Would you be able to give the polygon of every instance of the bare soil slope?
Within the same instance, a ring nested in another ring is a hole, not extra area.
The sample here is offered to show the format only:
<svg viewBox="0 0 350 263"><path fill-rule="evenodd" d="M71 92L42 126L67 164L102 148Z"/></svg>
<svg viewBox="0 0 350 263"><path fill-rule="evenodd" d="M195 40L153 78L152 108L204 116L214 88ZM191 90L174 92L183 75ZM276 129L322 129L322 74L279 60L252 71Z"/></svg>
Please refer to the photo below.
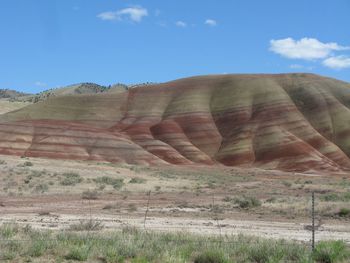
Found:
<svg viewBox="0 0 350 263"><path fill-rule="evenodd" d="M350 168L350 85L341 81L310 74L282 74L278 75L231 75L205 76L183 79L162 84L139 87L121 92L84 95L59 96L0 116L0 153L34 157L44 157L86 160L101 160L114 162L140 164L172 164L181 165L202 164L211 165L215 164L253 166L270 169L291 170L342 170Z"/></svg>

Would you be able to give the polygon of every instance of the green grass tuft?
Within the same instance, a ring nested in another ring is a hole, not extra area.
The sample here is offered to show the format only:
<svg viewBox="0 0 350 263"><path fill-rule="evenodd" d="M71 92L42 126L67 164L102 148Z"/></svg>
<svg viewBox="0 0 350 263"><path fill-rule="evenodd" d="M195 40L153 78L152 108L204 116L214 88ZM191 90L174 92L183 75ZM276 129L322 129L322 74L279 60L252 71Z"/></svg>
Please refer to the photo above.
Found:
<svg viewBox="0 0 350 263"><path fill-rule="evenodd" d="M318 243L313 254L313 257L316 262L323 263L330 263L341 262L342 260L349 259L350 255L345 243L342 241L323 241Z"/></svg>
<svg viewBox="0 0 350 263"><path fill-rule="evenodd" d="M194 259L194 263L228 263L223 254L223 253L217 251L211 250L209 250L204 252L199 255Z"/></svg>
<svg viewBox="0 0 350 263"><path fill-rule="evenodd" d="M31 257L39 257L43 255L48 248L47 245L49 244L44 240L40 240L40 239L38 240L34 240L31 244L28 250L27 254Z"/></svg>
<svg viewBox="0 0 350 263"><path fill-rule="evenodd" d="M346 208L341 208L338 213L339 216L342 217L350 217L350 209Z"/></svg>
<svg viewBox="0 0 350 263"><path fill-rule="evenodd" d="M0 228L0 237L7 238L11 238L15 236L18 232L19 230L19 226L17 224L13 223L4 223Z"/></svg>
<svg viewBox="0 0 350 263"><path fill-rule="evenodd" d="M90 247L86 246L87 245L79 246L76 245L71 247L68 253L65 257L65 259L70 260L82 261L86 261L88 259L90 252Z"/></svg>

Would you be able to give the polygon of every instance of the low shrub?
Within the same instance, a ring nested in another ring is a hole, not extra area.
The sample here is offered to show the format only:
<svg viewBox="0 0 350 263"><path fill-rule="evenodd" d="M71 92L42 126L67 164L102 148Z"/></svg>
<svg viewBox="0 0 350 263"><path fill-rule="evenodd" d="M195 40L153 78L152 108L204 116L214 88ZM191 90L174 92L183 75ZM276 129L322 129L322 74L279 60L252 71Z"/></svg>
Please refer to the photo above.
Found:
<svg viewBox="0 0 350 263"><path fill-rule="evenodd" d="M18 164L17 167L29 167L33 166L33 163L29 161L26 161L22 164Z"/></svg>
<svg viewBox="0 0 350 263"><path fill-rule="evenodd" d="M133 178L128 182L131 184L142 184L146 182L146 179L140 178Z"/></svg>
<svg viewBox="0 0 350 263"><path fill-rule="evenodd" d="M217 213L224 213L224 207L223 207L219 205L215 204L216 205L210 205L210 212Z"/></svg>
<svg viewBox="0 0 350 263"><path fill-rule="evenodd" d="M101 209L106 210L115 209L119 209L120 207L121 206L117 203L113 204L108 204L106 205Z"/></svg>
<svg viewBox="0 0 350 263"><path fill-rule="evenodd" d="M102 176L104 177L101 177L93 179L94 182L100 184L112 185L114 189L121 189L124 184L124 180L119 178L114 178L106 176Z"/></svg>
<svg viewBox="0 0 350 263"><path fill-rule="evenodd" d="M128 205L128 210L127 208L128 212L133 212L137 211L137 208L135 204L131 203L129 204Z"/></svg>
<svg viewBox="0 0 350 263"><path fill-rule="evenodd" d="M27 161L23 163L23 166L28 167L33 166L33 163L29 161Z"/></svg>
<svg viewBox="0 0 350 263"><path fill-rule="evenodd" d="M350 217L350 209L346 208L341 208L339 212L338 213L339 216L342 217Z"/></svg>
<svg viewBox="0 0 350 263"><path fill-rule="evenodd" d="M90 219L88 220L80 220L79 223L70 225L69 230L76 231L95 231L103 229L104 226L103 225L100 221L92 220L94 219Z"/></svg>
<svg viewBox="0 0 350 263"><path fill-rule="evenodd" d="M344 202L350 201L350 192L345 192L347 193L328 193L320 197L321 200L327 202L335 202L339 201Z"/></svg>
<svg viewBox="0 0 350 263"><path fill-rule="evenodd" d="M82 199L90 200L94 200L98 199L98 192L96 191L92 191L88 190L83 192L82 193Z"/></svg>
<svg viewBox="0 0 350 263"><path fill-rule="evenodd" d="M43 171L34 170L32 172L31 170L31 175L29 176L34 177L41 177L41 176L46 174L46 171L42 170Z"/></svg>
<svg viewBox="0 0 350 263"><path fill-rule="evenodd" d="M292 185L292 183L287 181L282 181L282 184L287 187L291 187Z"/></svg>
<svg viewBox="0 0 350 263"><path fill-rule="evenodd" d="M227 196L226 196L221 200L224 202L232 202L233 201L231 197Z"/></svg>
<svg viewBox="0 0 350 263"><path fill-rule="evenodd" d="M73 186L83 181L83 179L79 174L75 173L64 173L63 176L64 177L60 182L61 185L68 186Z"/></svg>
<svg viewBox="0 0 350 263"><path fill-rule="evenodd" d="M51 215L50 211L44 210L42 211L41 211L37 214L40 216L50 216Z"/></svg>
<svg viewBox="0 0 350 263"><path fill-rule="evenodd" d="M11 261L12 263L12 259L13 261L16 257L16 253L12 251L5 251L1 253L0 254L0 259L7 260L7 261Z"/></svg>
<svg viewBox="0 0 350 263"><path fill-rule="evenodd" d="M43 193L48 191L49 187L47 184L43 183L41 184L39 184L35 186L34 191L38 193Z"/></svg>
<svg viewBox="0 0 350 263"><path fill-rule="evenodd" d="M234 199L234 203L238 205L241 208L245 209L257 207L261 206L261 201L254 197L243 196L243 197L236 198Z"/></svg>

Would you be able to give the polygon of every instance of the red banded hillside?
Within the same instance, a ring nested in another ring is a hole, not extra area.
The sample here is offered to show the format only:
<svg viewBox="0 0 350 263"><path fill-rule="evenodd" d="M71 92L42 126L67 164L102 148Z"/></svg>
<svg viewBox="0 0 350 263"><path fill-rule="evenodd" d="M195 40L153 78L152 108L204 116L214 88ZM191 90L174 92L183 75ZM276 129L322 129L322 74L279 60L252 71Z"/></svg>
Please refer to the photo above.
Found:
<svg viewBox="0 0 350 263"><path fill-rule="evenodd" d="M118 93L108 93L61 96L52 98L0 116L0 153L24 156L105 161L140 164L174 164L179 165L202 164L210 165L221 164L231 166L241 165L284 170L341 170L350 169L350 84L333 79L310 74L280 74L278 75L219 75L194 77L161 84L137 87Z"/></svg>

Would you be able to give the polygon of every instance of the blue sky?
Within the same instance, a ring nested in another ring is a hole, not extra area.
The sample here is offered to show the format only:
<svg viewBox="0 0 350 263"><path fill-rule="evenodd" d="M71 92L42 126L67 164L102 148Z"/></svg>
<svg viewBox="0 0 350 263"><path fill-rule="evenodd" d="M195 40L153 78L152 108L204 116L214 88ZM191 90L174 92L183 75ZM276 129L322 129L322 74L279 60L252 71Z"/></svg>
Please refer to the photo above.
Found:
<svg viewBox="0 0 350 263"><path fill-rule="evenodd" d="M284 1L278 0L147 0L0 0L0 88L14 89L29 92L34 92L80 82L93 82L104 85L120 82L129 84L143 82L161 82L194 75L236 73L264 73L309 72L329 76L350 82L350 14L350 0L288 0Z"/></svg>

